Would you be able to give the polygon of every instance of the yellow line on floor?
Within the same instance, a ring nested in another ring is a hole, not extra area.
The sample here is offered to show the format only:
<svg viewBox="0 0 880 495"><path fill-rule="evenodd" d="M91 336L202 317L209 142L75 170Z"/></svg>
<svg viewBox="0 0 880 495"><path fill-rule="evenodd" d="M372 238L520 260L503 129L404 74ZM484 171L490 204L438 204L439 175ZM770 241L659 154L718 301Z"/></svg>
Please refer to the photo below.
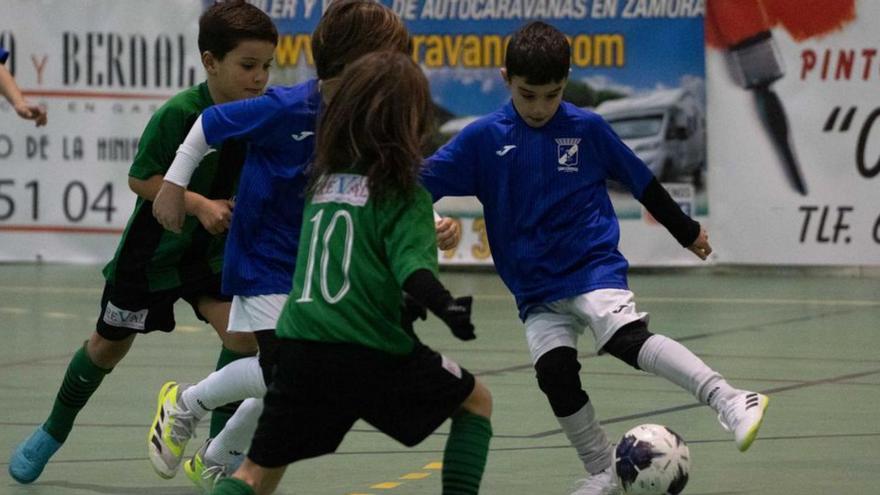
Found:
<svg viewBox="0 0 880 495"><path fill-rule="evenodd" d="M396 482L383 482L370 486L370 488L377 489L392 489L397 487L403 484L404 483Z"/></svg>
<svg viewBox="0 0 880 495"><path fill-rule="evenodd" d="M421 472L416 472L410 473L404 475L399 479L410 480L416 480L423 479L429 477L433 473Z"/></svg>

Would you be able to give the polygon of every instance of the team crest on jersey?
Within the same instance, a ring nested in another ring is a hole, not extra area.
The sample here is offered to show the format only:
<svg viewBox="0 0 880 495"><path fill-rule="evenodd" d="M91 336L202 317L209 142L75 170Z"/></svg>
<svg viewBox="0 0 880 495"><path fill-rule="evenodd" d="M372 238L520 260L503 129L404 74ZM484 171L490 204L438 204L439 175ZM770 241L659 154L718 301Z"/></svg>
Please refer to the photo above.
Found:
<svg viewBox="0 0 880 495"><path fill-rule="evenodd" d="M558 166L556 170L566 172L578 172L579 145L581 138L557 138L557 158Z"/></svg>
<svg viewBox="0 0 880 495"><path fill-rule="evenodd" d="M349 204L355 206L361 206L365 205L369 197L369 191L367 177L361 175L351 174L331 174L321 188L313 195L312 202L316 204L332 202Z"/></svg>

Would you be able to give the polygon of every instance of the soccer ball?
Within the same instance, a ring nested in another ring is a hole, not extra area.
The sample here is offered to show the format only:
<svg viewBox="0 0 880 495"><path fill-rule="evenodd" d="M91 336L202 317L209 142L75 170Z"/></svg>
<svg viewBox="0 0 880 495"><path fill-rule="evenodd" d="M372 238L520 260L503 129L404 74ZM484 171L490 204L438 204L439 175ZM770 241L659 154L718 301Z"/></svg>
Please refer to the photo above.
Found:
<svg viewBox="0 0 880 495"><path fill-rule="evenodd" d="M625 433L615 449L613 468L619 484L624 493L636 495L675 495L681 493L688 481L690 464L690 456L688 447L683 438L665 426L653 424L644 424L635 427Z"/></svg>

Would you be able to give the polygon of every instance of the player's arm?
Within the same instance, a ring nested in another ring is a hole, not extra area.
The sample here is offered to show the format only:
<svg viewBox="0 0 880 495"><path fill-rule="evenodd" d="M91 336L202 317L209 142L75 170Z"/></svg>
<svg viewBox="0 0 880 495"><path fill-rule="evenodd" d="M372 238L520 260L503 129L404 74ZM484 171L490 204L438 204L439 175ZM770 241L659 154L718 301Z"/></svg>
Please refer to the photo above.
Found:
<svg viewBox="0 0 880 495"><path fill-rule="evenodd" d="M699 257L704 260L711 254L712 249L708 242L708 235L705 229L697 222L683 212L679 206L662 186L656 178L653 177L638 200L658 222L662 224L682 246L687 248Z"/></svg>
<svg viewBox="0 0 880 495"><path fill-rule="evenodd" d="M185 219L184 191L188 185L196 169L207 154L230 138L236 138L246 141L254 141L267 129L277 124L277 118L283 114L284 103L271 91L259 97L225 103L208 108L198 118L177 150L171 165L165 174L164 181L153 203L153 213L157 220L167 229L173 232L179 232Z"/></svg>
<svg viewBox="0 0 880 495"><path fill-rule="evenodd" d="M474 326L471 320L472 296L454 298L430 270L426 269L419 269L412 273L405 281L403 285L404 291L418 304L425 307L442 320L456 337L465 341L475 339Z"/></svg>
<svg viewBox="0 0 880 495"><path fill-rule="evenodd" d="M186 195L186 189L192 176L202 160L212 149L207 142L202 124L202 116L199 116L191 128L183 142L178 148L171 165L165 174L154 194L152 210L154 216L163 227L170 231L180 233L187 214L194 214L192 210L187 208Z"/></svg>
<svg viewBox="0 0 880 495"><path fill-rule="evenodd" d="M664 226L679 243L705 261L712 250L706 232L699 223L684 213L643 162L621 141L608 124L599 119L593 129L599 137L600 149L605 155L609 176L628 187L635 197L660 224Z"/></svg>
<svg viewBox="0 0 880 495"><path fill-rule="evenodd" d="M434 202L445 196L468 196L477 195L478 149L476 145L478 132L472 124L464 129L425 161L421 174L422 185L431 193Z"/></svg>
<svg viewBox="0 0 880 495"><path fill-rule="evenodd" d="M34 104L25 99L13 76L6 68L0 59L0 95L3 95L13 107L18 115L22 118L34 121L37 127L46 125L47 121L47 113L46 108L41 105Z"/></svg>
<svg viewBox="0 0 880 495"><path fill-rule="evenodd" d="M227 230L231 221L232 211L232 202L224 199L213 200L191 191L184 191L184 209L187 215L195 216L210 234L219 234ZM163 175L155 175L147 179L141 179L134 177L129 177L129 186L131 190L141 197L148 201L154 201L163 184Z"/></svg>

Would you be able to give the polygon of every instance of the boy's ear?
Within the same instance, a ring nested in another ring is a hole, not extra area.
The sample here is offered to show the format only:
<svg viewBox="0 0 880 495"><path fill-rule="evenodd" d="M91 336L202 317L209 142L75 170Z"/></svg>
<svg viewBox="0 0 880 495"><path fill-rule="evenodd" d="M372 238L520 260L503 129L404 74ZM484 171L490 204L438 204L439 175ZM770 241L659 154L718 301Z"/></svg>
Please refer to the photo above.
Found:
<svg viewBox="0 0 880 495"><path fill-rule="evenodd" d="M503 67L499 69L500 74L505 83L509 85L510 83L508 76L507 71L505 67Z"/></svg>
<svg viewBox="0 0 880 495"><path fill-rule="evenodd" d="M217 60L210 51L206 51L201 54L202 63L207 72L212 75L216 73Z"/></svg>

